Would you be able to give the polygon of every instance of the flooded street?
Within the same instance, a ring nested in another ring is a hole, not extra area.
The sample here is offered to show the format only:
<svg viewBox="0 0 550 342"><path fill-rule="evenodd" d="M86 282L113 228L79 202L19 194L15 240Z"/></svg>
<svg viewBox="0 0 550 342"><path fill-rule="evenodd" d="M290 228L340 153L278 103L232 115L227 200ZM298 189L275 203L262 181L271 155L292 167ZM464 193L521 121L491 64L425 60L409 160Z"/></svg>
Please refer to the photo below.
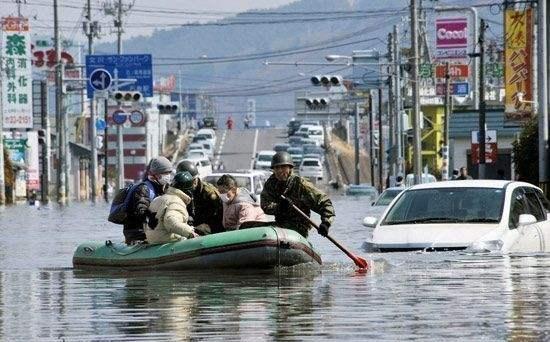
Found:
<svg viewBox="0 0 550 342"><path fill-rule="evenodd" d="M156 272L85 272L72 269L71 258L76 245L86 240L122 240L122 227L106 223L108 206L76 203L65 209L38 209L26 206L8 207L0 215L3 237L0 243L0 335L4 341L31 340L233 340L256 341L287 340L331 340L346 341L423 339L482 340L548 340L550 328L550 257L543 255L521 256L471 255L461 252L370 254L361 248L368 231L361 224L366 201L332 195L338 217L331 231L334 238L371 262L372 268L368 274L356 274L353 262L328 241L313 233L310 238L323 257L324 264L321 270L287 269L260 272L214 271L166 273Z"/></svg>

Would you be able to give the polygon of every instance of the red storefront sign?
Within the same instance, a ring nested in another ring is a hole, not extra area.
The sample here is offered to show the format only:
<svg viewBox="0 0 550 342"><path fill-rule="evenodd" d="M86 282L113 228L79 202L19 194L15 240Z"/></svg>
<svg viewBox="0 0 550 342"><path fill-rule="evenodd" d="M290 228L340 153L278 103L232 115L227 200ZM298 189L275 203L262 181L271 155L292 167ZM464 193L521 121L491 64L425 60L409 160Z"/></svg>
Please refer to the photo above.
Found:
<svg viewBox="0 0 550 342"><path fill-rule="evenodd" d="M449 65L449 74L451 78L467 78L469 75L469 70L468 65L462 64L451 64L453 65ZM436 78L445 78L446 72L446 65L437 65L436 68Z"/></svg>

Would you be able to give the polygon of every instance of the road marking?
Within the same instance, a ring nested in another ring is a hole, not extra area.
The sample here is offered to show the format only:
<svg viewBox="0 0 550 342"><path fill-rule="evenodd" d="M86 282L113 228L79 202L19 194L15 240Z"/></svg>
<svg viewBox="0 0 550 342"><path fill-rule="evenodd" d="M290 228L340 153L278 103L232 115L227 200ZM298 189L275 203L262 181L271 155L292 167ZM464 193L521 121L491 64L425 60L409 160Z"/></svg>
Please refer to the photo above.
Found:
<svg viewBox="0 0 550 342"><path fill-rule="evenodd" d="M216 154L215 155L214 165L215 169L217 169L219 164L220 157L223 149L223 145L224 145L227 132L227 130L224 130L223 134L220 140L220 142L218 146L218 150Z"/></svg>
<svg viewBox="0 0 550 342"><path fill-rule="evenodd" d="M257 128L255 131L255 135L254 139L252 155L250 163L250 169L252 169L254 168L254 164L256 153L257 148L258 136L259 131Z"/></svg>

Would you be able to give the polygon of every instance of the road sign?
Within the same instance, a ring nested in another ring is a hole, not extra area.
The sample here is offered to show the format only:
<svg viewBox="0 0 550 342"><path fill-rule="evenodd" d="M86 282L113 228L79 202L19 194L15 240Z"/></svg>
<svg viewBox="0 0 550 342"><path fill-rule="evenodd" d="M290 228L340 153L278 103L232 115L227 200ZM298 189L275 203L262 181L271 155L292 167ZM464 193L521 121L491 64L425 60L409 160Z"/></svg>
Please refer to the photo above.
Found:
<svg viewBox="0 0 550 342"><path fill-rule="evenodd" d="M469 83L467 82L458 82L454 83L451 83L451 95L460 96L465 96L469 95ZM446 84L444 83L437 83L436 86L436 95L439 96L444 96L446 92Z"/></svg>
<svg viewBox="0 0 550 342"><path fill-rule="evenodd" d="M96 69L90 74L89 78L89 82L91 87L95 90L105 90L109 89L112 83L112 79L111 75L107 70L103 69Z"/></svg>
<svg viewBox="0 0 550 342"><path fill-rule="evenodd" d="M486 130L485 137L486 143L497 143L497 131L495 130ZM472 131L471 134L471 143L474 144L478 144L479 142L479 131Z"/></svg>
<svg viewBox="0 0 550 342"><path fill-rule="evenodd" d="M121 125L125 123L127 119L127 113L126 113L122 110L117 110L113 112L112 116L113 122L114 122L119 125Z"/></svg>
<svg viewBox="0 0 550 342"><path fill-rule="evenodd" d="M497 130L486 130L485 139L485 159L486 163L496 163L498 157ZM473 165L479 164L479 131L471 131L471 147L472 155L471 153L472 161Z"/></svg>
<svg viewBox="0 0 550 342"><path fill-rule="evenodd" d="M136 82L119 87L118 90L133 91L140 91L144 96L149 97L153 96L153 85L152 58L150 54L127 54L123 55L90 55L86 56L86 72L89 77L98 69L103 69L111 75L113 83L118 79L136 79ZM93 87L89 81L87 87L88 98L92 98L94 91L98 89Z"/></svg>
<svg viewBox="0 0 550 342"><path fill-rule="evenodd" d="M97 119L95 125L96 125L96 129L99 130L104 130L107 126L106 122L104 121L106 120L101 119Z"/></svg>
<svg viewBox="0 0 550 342"><path fill-rule="evenodd" d="M487 143L485 147L485 162L489 164L494 163L496 163L498 158L498 148L497 143ZM476 143L471 145L471 150L472 164L474 165L479 164L479 144Z"/></svg>
<svg viewBox="0 0 550 342"><path fill-rule="evenodd" d="M469 75L469 69L467 64L453 64L449 65L449 74L451 78L467 78ZM446 65L437 65L436 68L436 78L445 78L446 72Z"/></svg>
<svg viewBox="0 0 550 342"><path fill-rule="evenodd" d="M133 124L140 124L144 121L145 117L143 113L142 112L137 110L134 110L130 113L129 118L130 122Z"/></svg>

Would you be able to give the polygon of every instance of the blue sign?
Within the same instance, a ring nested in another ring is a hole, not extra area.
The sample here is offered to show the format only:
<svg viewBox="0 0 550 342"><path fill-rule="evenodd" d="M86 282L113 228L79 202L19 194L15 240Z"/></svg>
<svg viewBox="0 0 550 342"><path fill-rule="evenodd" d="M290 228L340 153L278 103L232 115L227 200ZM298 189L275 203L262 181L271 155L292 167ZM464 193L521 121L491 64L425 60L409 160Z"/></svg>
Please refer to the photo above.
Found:
<svg viewBox="0 0 550 342"><path fill-rule="evenodd" d="M107 126L106 122L104 121L106 120L101 119L97 119L95 125L96 125L96 129L99 130L104 130Z"/></svg>
<svg viewBox="0 0 550 342"><path fill-rule="evenodd" d="M117 110L113 112L112 117L113 120L116 124L121 125L125 123L127 119L127 115L124 111L120 110Z"/></svg>
<svg viewBox="0 0 550 342"><path fill-rule="evenodd" d="M451 86L451 95L462 96L468 96L469 94L469 83L467 82L458 82L456 83L452 83ZM440 83L436 84L436 95L440 96L444 96L446 92L446 84L444 83Z"/></svg>
<svg viewBox="0 0 550 342"><path fill-rule="evenodd" d="M469 83L467 82L460 82L458 83L452 83L452 94L454 95L461 96L465 96L469 95Z"/></svg>
<svg viewBox="0 0 550 342"><path fill-rule="evenodd" d="M104 69L95 69L90 75L89 82L91 87L95 90L105 90L109 88L111 86L112 80L110 73Z"/></svg>
<svg viewBox="0 0 550 342"><path fill-rule="evenodd" d="M101 90L92 86L92 76L100 78L103 73L95 74L96 70L101 69L110 74L113 83L118 79L136 79L136 82L120 87L119 90L138 91L142 93L144 97L149 97L153 96L153 85L152 56L149 54L140 54L130 55L127 54L123 55L86 55L86 73L91 81L87 83L87 97L92 99L94 90Z"/></svg>

